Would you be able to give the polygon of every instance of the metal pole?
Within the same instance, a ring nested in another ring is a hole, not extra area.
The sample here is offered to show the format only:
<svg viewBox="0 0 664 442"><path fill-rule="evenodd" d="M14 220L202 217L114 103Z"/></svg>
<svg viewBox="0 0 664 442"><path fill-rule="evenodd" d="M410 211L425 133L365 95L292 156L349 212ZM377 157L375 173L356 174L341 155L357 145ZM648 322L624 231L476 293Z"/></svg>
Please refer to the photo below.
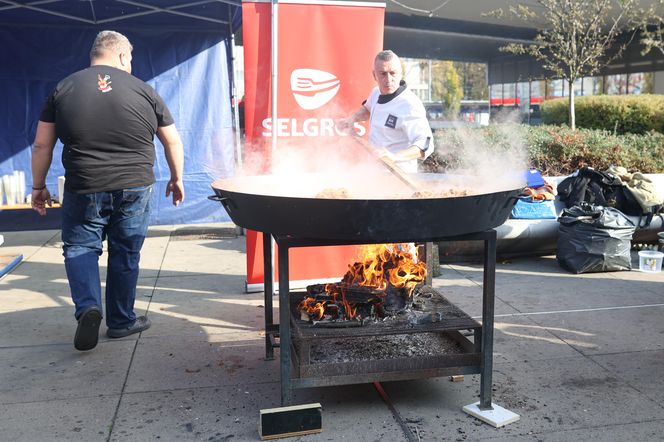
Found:
<svg viewBox="0 0 664 442"><path fill-rule="evenodd" d="M230 43L232 76L231 89L232 98L234 105L235 143L236 151L236 163L238 168L242 168L243 165L241 139L241 132L239 116L239 101L237 95L236 79L237 77L235 50L235 39L232 27L232 20L229 20L229 28L231 39ZM230 3L228 7L229 13L229 17L231 17L231 7Z"/></svg>
<svg viewBox="0 0 664 442"><path fill-rule="evenodd" d="M532 81L529 77L528 84L528 103L527 116L528 124L530 124L531 116L531 108L532 102L531 104L532 96Z"/></svg>
<svg viewBox="0 0 664 442"><path fill-rule="evenodd" d="M264 306L265 330L266 360L273 360L274 356L272 331L274 322L273 317L273 297L274 293L273 276L273 250L272 243L273 239L271 234L267 232L263 232L263 246L264 268Z"/></svg>
<svg viewBox="0 0 664 442"><path fill-rule="evenodd" d="M235 161L238 167L242 168L242 140L240 136L242 129L240 126L240 111L238 108L240 104L240 101L237 96L237 88L234 80L237 78L237 69L235 69L235 34L231 33L231 67L233 70L233 79L231 82L231 97L235 105L233 107L233 118L235 121Z"/></svg>
<svg viewBox="0 0 664 442"><path fill-rule="evenodd" d="M432 100L432 60L429 59L428 62L428 101L431 102Z"/></svg>
<svg viewBox="0 0 664 442"><path fill-rule="evenodd" d="M287 405L292 401L291 383L291 366L290 353L291 349L290 334L289 279L288 246L285 244L278 249L279 263L278 267L279 277L279 339L281 383L281 405ZM271 0L271 120L272 124L271 137L272 144L271 155L271 162L276 154L278 142L277 135L278 67L278 0ZM271 250L273 254L271 274L274 278L274 255L276 248L276 242L273 237Z"/></svg>
<svg viewBox="0 0 664 442"><path fill-rule="evenodd" d="M275 154L277 147L277 133L276 129L277 125L277 100L278 96L277 92L278 78L278 0L271 0L271 114L272 132L271 130L272 150L272 155Z"/></svg>
<svg viewBox="0 0 664 442"><path fill-rule="evenodd" d="M482 316L482 336L481 343L482 347L481 364L480 399L479 406L480 410L487 410L492 409L492 368L494 313L495 289L496 247L496 230L489 230L487 239L485 239L484 258L483 291Z"/></svg>
<svg viewBox="0 0 664 442"><path fill-rule="evenodd" d="M279 290L279 337L281 380L281 402L282 406L290 405L292 401L291 374L291 345L290 322L289 265L289 245L286 240L281 243L278 248Z"/></svg>
<svg viewBox="0 0 664 442"><path fill-rule="evenodd" d="M271 134L272 147L271 152L271 161L273 161L277 150L278 141L276 128L277 126L277 107L278 95L277 91L278 79L278 0L271 0L271 116L272 127ZM272 260L272 267L271 276L276 274L274 264L276 260L276 244L272 238ZM270 282L274 287L274 280Z"/></svg>

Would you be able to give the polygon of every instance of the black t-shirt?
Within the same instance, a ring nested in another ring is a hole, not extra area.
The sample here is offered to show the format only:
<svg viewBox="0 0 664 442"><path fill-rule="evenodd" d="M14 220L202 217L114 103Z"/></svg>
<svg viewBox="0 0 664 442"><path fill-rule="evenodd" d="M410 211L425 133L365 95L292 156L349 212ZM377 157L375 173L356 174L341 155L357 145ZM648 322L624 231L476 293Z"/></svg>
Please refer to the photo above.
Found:
<svg viewBox="0 0 664 442"><path fill-rule="evenodd" d="M148 84L123 71L106 65L96 65L75 73L60 81L47 99L40 117L40 121L55 123L57 136L64 145L62 160L65 170L65 190L77 193L88 193L119 190L125 188L149 185L155 182L153 168L155 153L153 139L158 127L172 125L174 121L162 98Z"/></svg>

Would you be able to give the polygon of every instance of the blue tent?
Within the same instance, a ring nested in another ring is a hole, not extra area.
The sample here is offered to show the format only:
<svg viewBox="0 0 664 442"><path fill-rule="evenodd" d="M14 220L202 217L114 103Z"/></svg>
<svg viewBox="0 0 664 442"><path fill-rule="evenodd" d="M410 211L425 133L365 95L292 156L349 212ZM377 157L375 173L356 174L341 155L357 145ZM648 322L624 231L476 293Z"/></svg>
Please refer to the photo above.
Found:
<svg viewBox="0 0 664 442"><path fill-rule="evenodd" d="M157 179L152 224L194 223L224 221L229 219L220 204L206 200L211 192L210 183L215 179L234 175L235 150L231 101L232 70L230 41L232 33L239 28L241 16L240 1L122 0L94 1L45 0L0 1L0 149L0 175L10 174L17 169L26 173L27 186L31 185L30 172L31 146L44 99L59 80L72 73L89 65L89 50L96 33L107 28L126 34L134 46L132 74L152 85L165 100L173 115L185 146L185 167L184 176L186 200L179 208L174 208L164 196L169 173L161 144L156 139L157 153L155 172ZM65 174L60 159L62 146L58 141L47 183L53 194L57 193L57 176Z"/></svg>

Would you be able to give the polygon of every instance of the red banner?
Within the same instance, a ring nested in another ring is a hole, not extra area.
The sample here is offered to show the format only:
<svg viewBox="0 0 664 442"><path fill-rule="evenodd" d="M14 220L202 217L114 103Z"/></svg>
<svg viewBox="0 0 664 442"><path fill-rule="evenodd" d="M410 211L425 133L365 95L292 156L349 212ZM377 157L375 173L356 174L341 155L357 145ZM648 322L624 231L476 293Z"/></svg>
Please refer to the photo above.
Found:
<svg viewBox="0 0 664 442"><path fill-rule="evenodd" d="M384 3L330 1L296 2L288 0L278 2L277 46L277 120L275 128L278 138L277 151L280 145L296 146L315 156L316 147L335 142L340 156L358 156L358 147L348 143L339 143L340 135L334 127L334 119L347 116L356 110L375 85L371 72L374 55L382 49L384 14ZM253 2L243 1L243 36L245 71L245 117L246 139L245 154L252 161L260 157L263 172L267 173L270 169L272 143L271 86L271 2ZM357 257L357 246L342 247L322 247L291 249L290 254L290 280L306 282L340 278ZM247 290L261 288L263 277L262 237L255 232L247 231ZM356 127L361 135L366 132L366 127Z"/></svg>

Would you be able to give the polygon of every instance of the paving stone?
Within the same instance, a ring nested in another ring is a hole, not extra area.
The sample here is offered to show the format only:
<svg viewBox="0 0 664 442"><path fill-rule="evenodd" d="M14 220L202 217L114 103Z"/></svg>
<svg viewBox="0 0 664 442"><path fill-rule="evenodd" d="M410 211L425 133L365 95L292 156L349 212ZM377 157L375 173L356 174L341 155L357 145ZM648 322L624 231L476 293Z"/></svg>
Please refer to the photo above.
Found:
<svg viewBox="0 0 664 442"><path fill-rule="evenodd" d="M2 404L33 402L62 399L75 399L89 398L93 403L99 395L117 395L121 393L129 367L134 345L134 341L116 341L112 342L101 342L93 351L81 352L75 350L72 343L67 345L24 346L13 348L0 348L0 400Z"/></svg>
<svg viewBox="0 0 664 442"><path fill-rule="evenodd" d="M6 441L80 441L85 442L107 440L116 407L120 399L120 395L111 395L58 400L54 400L19 403L8 405L0 405L0 427L2 431L1 440Z"/></svg>
<svg viewBox="0 0 664 442"><path fill-rule="evenodd" d="M188 337L178 338L159 338L141 339L136 350L126 387L126 392L154 391L201 387L211 387L263 382L276 382L279 378L279 360L264 361L265 353L262 340L239 342L209 341Z"/></svg>

